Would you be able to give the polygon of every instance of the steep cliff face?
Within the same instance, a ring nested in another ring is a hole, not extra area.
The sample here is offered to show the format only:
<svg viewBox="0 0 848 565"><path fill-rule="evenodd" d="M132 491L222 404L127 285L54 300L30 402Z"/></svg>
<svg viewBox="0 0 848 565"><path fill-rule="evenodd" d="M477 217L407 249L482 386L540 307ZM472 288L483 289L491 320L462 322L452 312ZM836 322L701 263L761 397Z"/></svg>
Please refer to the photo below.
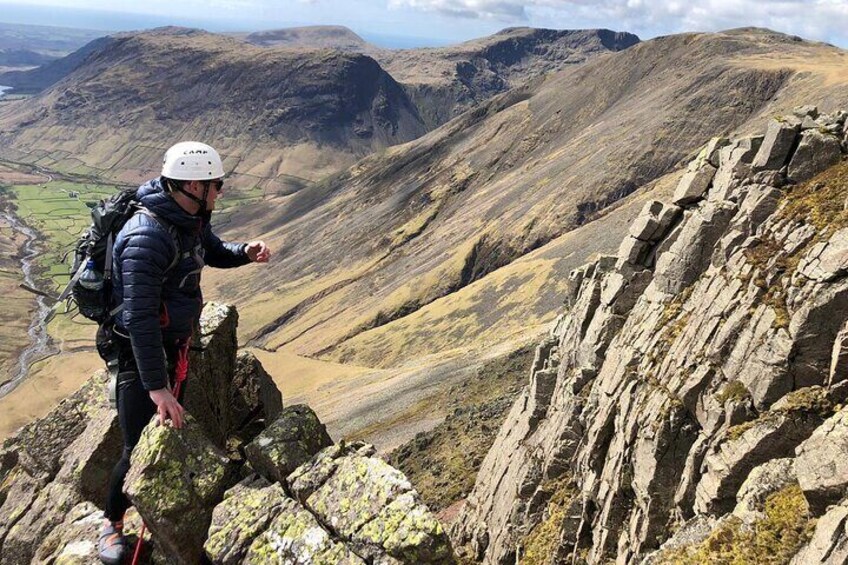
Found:
<svg viewBox="0 0 848 565"><path fill-rule="evenodd" d="M416 104L423 119L431 128L440 125L497 94L526 83L536 77L579 65L601 55L621 51L639 43L639 38L633 34L602 29L576 30L562 30L527 28L507 28L493 35L446 47L397 50L371 50L365 52L381 63L392 76L402 84Z"/></svg>
<svg viewBox="0 0 848 565"><path fill-rule="evenodd" d="M754 536L782 502L799 522L781 526L797 533L782 551L787 562L813 534L798 563L817 563L845 544L844 505L830 510L814 535L810 520L847 496L845 399L848 395L845 347L848 331L848 214L844 209L848 167L843 161L845 113L821 116L810 106L772 121L764 135L732 140L714 139L687 168L671 203L650 202L631 228L617 256L604 256L570 274L567 309L536 353L528 387L511 409L452 533L455 542L486 563L530 562L637 563L648 555L654 563L667 562L672 551L677 562L710 562L717 546L731 552L747 535ZM712 534L709 548L699 543Z"/></svg>

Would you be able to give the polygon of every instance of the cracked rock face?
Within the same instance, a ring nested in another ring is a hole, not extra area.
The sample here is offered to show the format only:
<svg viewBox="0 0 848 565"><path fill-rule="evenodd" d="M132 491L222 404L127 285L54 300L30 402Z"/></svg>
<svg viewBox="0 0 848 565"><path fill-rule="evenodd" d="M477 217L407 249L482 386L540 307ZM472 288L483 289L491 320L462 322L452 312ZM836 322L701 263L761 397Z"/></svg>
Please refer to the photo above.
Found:
<svg viewBox="0 0 848 565"><path fill-rule="evenodd" d="M810 108L769 125L765 135L709 144L689 166L672 204L649 203L636 219L616 258L604 257L571 273L567 286L566 309L538 349L526 389L513 406L450 533L455 547L463 554L489 564L512 564L526 552L537 552L537 531L557 532L545 551L584 558L587 563L649 563L659 546L697 544L730 520L758 522L764 497L798 481L815 518L848 496L848 457L840 429L848 396L845 347L848 322L848 272L844 236L848 220L833 202L845 200L839 188L848 170L840 161L838 136L844 131L845 113L821 114ZM813 564L839 552L845 537L839 511L832 511L832 519L820 527L806 550ZM579 494L566 506L550 506L552 484L573 484ZM660 216L677 203L683 213L661 230Z"/></svg>
<svg viewBox="0 0 848 565"><path fill-rule="evenodd" d="M420 501L417 493L403 474L372 454L374 448L360 443L346 446L336 446L325 449L309 463L305 464L289 477L290 488L295 496L323 524L328 525L338 536L347 541L356 553L370 561L382 562L388 557L404 563L448 563L452 556L452 550L446 533L439 522Z"/></svg>

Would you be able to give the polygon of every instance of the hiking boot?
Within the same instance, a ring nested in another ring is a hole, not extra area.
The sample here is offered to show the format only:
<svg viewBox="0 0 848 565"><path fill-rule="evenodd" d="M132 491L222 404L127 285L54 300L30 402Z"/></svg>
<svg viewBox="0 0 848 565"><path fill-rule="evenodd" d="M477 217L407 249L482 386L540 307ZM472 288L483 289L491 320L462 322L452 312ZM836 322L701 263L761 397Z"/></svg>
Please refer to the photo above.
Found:
<svg viewBox="0 0 848 565"><path fill-rule="evenodd" d="M123 522L115 522L107 521L101 532L98 543L98 551L100 560L105 564L110 565L119 565L123 562L126 551L127 543L125 536L123 534Z"/></svg>

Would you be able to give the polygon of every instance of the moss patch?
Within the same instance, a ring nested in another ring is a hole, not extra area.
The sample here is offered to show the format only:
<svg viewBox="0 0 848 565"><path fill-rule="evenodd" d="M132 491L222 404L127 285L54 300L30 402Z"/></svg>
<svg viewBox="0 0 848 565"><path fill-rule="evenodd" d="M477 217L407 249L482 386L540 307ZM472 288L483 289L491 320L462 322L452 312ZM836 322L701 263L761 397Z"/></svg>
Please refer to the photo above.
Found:
<svg viewBox="0 0 848 565"><path fill-rule="evenodd" d="M771 565L786 564L811 537L815 526L815 520L811 517L808 505L799 486L792 485L768 496L765 503L765 517L747 528L735 517L728 519L701 543L693 546L686 546L663 552L658 557L657 563L680 565L700 565L706 563L714 563L740 565Z"/></svg>
<svg viewBox="0 0 848 565"><path fill-rule="evenodd" d="M525 540L524 547L521 557L521 563L529 565L546 565L553 562L559 545L563 524L568 516L568 509L574 499L578 494L576 487L570 477L566 475L546 485L543 484L542 489L553 493L547 505L543 519L529 534Z"/></svg>
<svg viewBox="0 0 848 565"><path fill-rule="evenodd" d="M746 386L740 380L734 380L727 383L715 397L717 402L722 405L730 400L741 401L751 396Z"/></svg>
<svg viewBox="0 0 848 565"><path fill-rule="evenodd" d="M738 439L747 431L760 421L759 418L755 420L748 421L728 428L726 436L729 441L734 441Z"/></svg>
<svg viewBox="0 0 848 565"><path fill-rule="evenodd" d="M784 219L792 219L809 222L815 226L817 231L816 240L823 241L827 239L837 230L848 225L848 211L844 207L845 198L848 193L848 161L843 161L830 168L807 182L792 186L788 189L784 198L785 205L778 211L778 217Z"/></svg>

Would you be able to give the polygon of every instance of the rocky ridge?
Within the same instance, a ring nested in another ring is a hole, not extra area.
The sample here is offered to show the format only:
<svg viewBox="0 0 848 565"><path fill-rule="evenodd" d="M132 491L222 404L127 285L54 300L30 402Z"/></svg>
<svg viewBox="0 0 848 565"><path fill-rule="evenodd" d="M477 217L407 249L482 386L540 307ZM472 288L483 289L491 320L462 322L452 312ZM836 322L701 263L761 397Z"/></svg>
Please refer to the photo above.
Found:
<svg viewBox="0 0 848 565"><path fill-rule="evenodd" d="M402 84L419 109L420 115L431 128L442 124L497 94L522 85L537 77L581 64L600 55L621 51L639 43L639 38L633 34L602 29L567 30L519 27L508 28L489 36L446 47L393 50L372 50L368 53L381 63L392 76Z"/></svg>
<svg viewBox="0 0 848 565"><path fill-rule="evenodd" d="M765 134L736 139L714 138L689 165L671 202L650 202L632 225L616 256L605 256L570 273L566 309L537 350L528 385L513 407L483 464L474 488L451 531L454 544L484 563L649 563L764 562L766 550L772 563L846 563L848 539L844 525L848 491L846 407L848 388L845 347L848 342L848 227L845 111L821 116L815 107L803 107L770 121ZM774 533L769 544L761 544L763 532Z"/></svg>
<svg viewBox="0 0 848 565"><path fill-rule="evenodd" d="M215 139L228 171L235 170L234 182L242 186L267 180L291 191L377 149L417 138L427 131L415 107L399 84L371 58L361 54L327 50L262 49L228 37L190 29L169 27L138 33L124 33L96 40L73 55L52 64L51 69L72 64L72 70L46 90L29 99L5 105L0 110L5 158L28 163L43 152L56 170L113 179L145 179L177 131L182 138ZM38 73L50 73L47 67L32 71L18 81L41 80Z"/></svg>
<svg viewBox="0 0 848 565"><path fill-rule="evenodd" d="M283 407L281 394L252 353L237 352L237 313L232 307L210 303L205 306L201 323L201 352L192 352L186 395L187 425L180 430L150 422L133 454L125 489L154 541L146 544L142 562L191 564L203 561L214 563L326 563L375 564L452 562L453 554L445 530L429 511L404 475L376 456L373 446L361 443L335 445L316 415L306 405ZM102 503L112 466L119 458L122 445L116 411L107 405L105 373L100 372L44 418L21 429L0 447L0 563L97 563L96 542L102 520ZM138 533L139 518L128 519L133 540Z"/></svg>

